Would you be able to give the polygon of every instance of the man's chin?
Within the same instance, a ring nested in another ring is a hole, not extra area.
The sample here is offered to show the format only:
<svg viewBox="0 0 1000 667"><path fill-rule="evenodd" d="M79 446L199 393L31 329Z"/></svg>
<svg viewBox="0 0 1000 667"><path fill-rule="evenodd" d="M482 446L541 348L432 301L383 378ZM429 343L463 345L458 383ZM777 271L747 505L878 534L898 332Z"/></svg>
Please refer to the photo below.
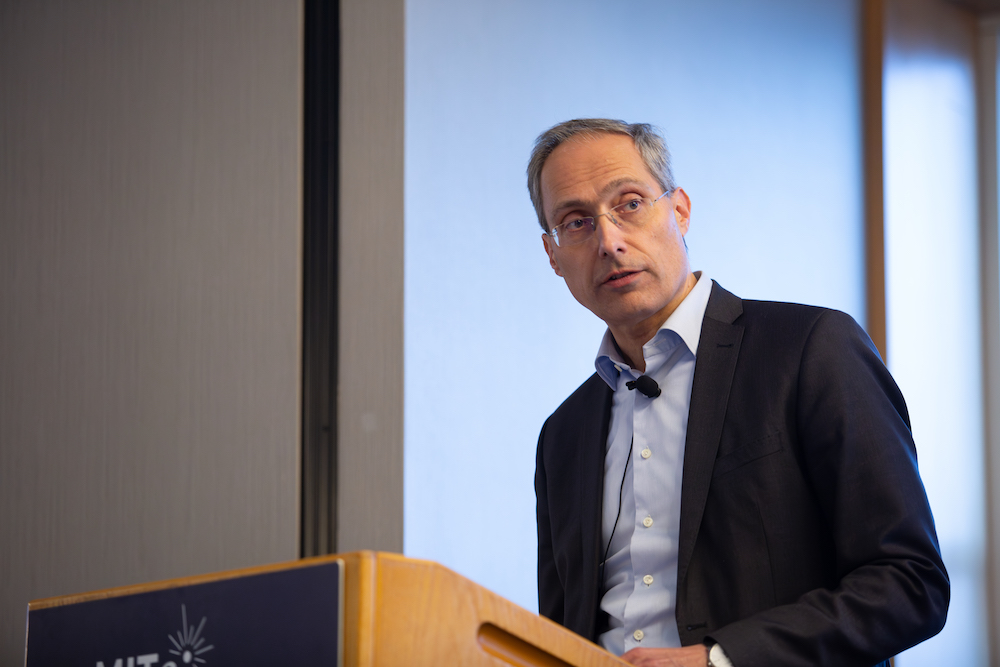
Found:
<svg viewBox="0 0 1000 667"><path fill-rule="evenodd" d="M652 320L658 319L665 309L647 305L641 306L637 305L631 308L613 307L604 310L603 314L594 312L611 328L624 330L646 325ZM657 329L666 319L666 315L662 315L662 321L655 322ZM615 304L620 307L623 304Z"/></svg>

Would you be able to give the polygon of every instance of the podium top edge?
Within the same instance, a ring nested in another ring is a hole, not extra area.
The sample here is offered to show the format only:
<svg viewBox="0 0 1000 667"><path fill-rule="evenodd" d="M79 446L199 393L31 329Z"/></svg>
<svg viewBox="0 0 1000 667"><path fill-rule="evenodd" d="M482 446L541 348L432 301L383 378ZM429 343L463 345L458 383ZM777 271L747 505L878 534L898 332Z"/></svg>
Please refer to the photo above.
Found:
<svg viewBox="0 0 1000 667"><path fill-rule="evenodd" d="M103 599L168 589L298 568L320 565L341 560L395 561L416 562L431 562L407 558L403 555L389 552L357 551L347 553L305 558L295 560L190 576L115 587L76 594L43 598L30 601L28 605L28 612L49 608Z"/></svg>

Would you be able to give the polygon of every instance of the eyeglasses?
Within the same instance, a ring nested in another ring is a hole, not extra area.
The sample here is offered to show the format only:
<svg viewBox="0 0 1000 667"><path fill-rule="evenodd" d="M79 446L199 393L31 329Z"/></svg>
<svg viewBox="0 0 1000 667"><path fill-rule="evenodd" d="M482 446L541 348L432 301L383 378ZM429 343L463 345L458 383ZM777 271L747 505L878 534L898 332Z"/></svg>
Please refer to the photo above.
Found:
<svg viewBox="0 0 1000 667"><path fill-rule="evenodd" d="M562 223L552 228L548 233L558 247L567 247L582 244L594 236L598 219L605 215L620 228L628 230L637 229L646 225L653 217L653 208L658 201L669 194L668 190L655 199L636 197L614 207L604 213L594 216L573 219Z"/></svg>

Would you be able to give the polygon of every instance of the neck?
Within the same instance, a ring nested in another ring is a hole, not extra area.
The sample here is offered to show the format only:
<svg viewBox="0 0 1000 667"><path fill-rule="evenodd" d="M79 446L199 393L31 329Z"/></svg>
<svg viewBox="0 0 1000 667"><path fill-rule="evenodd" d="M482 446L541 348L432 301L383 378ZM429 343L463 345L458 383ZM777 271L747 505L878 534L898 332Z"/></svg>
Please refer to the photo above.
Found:
<svg viewBox="0 0 1000 667"><path fill-rule="evenodd" d="M697 279L693 273L689 273L682 287L668 304L654 315L631 326L609 325L614 340L625 361L633 368L642 373L645 373L645 361L642 347L653 338L664 323L686 297L697 283Z"/></svg>

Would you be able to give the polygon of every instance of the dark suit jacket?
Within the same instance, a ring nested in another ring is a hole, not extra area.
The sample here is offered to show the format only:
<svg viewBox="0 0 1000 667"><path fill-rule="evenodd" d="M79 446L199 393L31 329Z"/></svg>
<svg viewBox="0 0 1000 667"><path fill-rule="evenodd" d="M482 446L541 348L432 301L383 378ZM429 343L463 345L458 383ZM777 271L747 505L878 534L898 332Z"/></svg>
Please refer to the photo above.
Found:
<svg viewBox="0 0 1000 667"><path fill-rule="evenodd" d="M785 303L743 301L714 284L696 356L683 469L676 618L684 646L710 639L720 643L736 667L799 665L871 666L938 632L945 622L950 586L941 558L931 514L919 474L904 400L868 337L849 316L836 311ZM572 394L545 423L538 442L536 477L540 612L585 637L595 639L599 629L602 488L612 391L596 374Z"/></svg>

